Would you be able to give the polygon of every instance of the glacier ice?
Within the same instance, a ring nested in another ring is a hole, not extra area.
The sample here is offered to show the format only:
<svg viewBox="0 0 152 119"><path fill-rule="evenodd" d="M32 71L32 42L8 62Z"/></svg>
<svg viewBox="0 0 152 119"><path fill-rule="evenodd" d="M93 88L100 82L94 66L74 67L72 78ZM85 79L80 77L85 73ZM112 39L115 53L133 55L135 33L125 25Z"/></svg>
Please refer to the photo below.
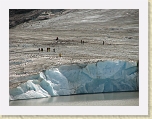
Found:
<svg viewBox="0 0 152 119"><path fill-rule="evenodd" d="M10 100L23 99L38 98L44 97L48 97L50 96L47 91L46 91L38 85L37 85L33 83L35 81L29 80L27 82L22 84L16 88L11 89L9 90L10 96Z"/></svg>
<svg viewBox="0 0 152 119"><path fill-rule="evenodd" d="M9 99L11 100L22 99L37 98L53 96L64 95L79 94L108 92L123 91L134 91L138 90L139 85L139 81L138 70L137 62L122 61L116 60L118 61L99 61L95 63L77 64L66 65L60 66L56 68L52 68L39 73L39 74L31 76L28 77L29 80L25 83L22 84L15 88L10 89L10 95Z"/></svg>

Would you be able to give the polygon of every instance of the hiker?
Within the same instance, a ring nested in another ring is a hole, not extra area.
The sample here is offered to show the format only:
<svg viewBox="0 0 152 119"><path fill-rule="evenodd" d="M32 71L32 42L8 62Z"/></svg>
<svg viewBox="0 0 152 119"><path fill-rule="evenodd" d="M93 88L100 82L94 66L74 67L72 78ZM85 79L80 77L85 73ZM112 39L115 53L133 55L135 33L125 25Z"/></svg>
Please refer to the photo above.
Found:
<svg viewBox="0 0 152 119"><path fill-rule="evenodd" d="M43 48L41 48L41 51L43 51Z"/></svg>
<svg viewBox="0 0 152 119"><path fill-rule="evenodd" d="M61 53L59 53L59 57L61 57Z"/></svg>
<svg viewBox="0 0 152 119"><path fill-rule="evenodd" d="M50 52L50 48L47 48L47 52Z"/></svg>
<svg viewBox="0 0 152 119"><path fill-rule="evenodd" d="M83 43L84 45L84 40Z"/></svg>
<svg viewBox="0 0 152 119"><path fill-rule="evenodd" d="M55 52L55 48L54 47L53 52Z"/></svg>
<svg viewBox="0 0 152 119"><path fill-rule="evenodd" d="M58 36L56 39L57 42L58 38Z"/></svg>
<svg viewBox="0 0 152 119"><path fill-rule="evenodd" d="M104 42L103 40L103 44L104 46Z"/></svg>

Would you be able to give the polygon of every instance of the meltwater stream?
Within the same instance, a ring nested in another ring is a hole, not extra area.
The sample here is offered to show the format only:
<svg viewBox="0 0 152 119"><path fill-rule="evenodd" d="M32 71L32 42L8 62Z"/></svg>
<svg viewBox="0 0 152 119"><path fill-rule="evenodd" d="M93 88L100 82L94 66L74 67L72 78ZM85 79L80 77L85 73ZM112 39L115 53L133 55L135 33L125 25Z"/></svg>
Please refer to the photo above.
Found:
<svg viewBox="0 0 152 119"><path fill-rule="evenodd" d="M24 99L39 98L56 96L78 94L92 94L106 92L112 92L133 91L138 91L139 89L139 85L138 66L138 62L128 61L122 61L119 60L115 61L99 61L95 63L73 64L60 66L56 68L52 68L39 73L39 74L31 76L29 76L22 80L27 80L27 82L23 83L17 87L15 88L10 89L9 94L10 94L9 99L12 100Z"/></svg>

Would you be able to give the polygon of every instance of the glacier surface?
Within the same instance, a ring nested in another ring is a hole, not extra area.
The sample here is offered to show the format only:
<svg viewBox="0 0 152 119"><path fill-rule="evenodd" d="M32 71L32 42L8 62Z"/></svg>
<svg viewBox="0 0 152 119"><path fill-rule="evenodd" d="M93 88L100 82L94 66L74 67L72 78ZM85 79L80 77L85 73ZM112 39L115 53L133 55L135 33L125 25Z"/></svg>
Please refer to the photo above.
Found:
<svg viewBox="0 0 152 119"><path fill-rule="evenodd" d="M77 64L66 65L60 66L56 68L52 68L41 72L39 74L27 77L27 82L22 84L15 88L10 89L9 93L10 95L9 97L11 101L12 100L22 99L39 98L52 96L65 95L77 94L96 93L106 92L127 91L135 91L139 89L139 81L138 66L137 62L121 61L117 60L119 61L99 61L95 63Z"/></svg>

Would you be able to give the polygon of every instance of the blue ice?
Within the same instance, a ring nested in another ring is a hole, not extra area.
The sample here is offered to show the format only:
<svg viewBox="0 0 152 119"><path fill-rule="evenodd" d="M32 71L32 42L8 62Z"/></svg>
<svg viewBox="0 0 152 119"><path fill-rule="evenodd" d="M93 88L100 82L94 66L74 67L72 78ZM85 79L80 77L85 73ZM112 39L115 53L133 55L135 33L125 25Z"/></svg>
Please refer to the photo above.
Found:
<svg viewBox="0 0 152 119"><path fill-rule="evenodd" d="M95 63L81 64L75 64L59 66L58 68L52 68L39 73L38 75L28 76L29 80L26 83L22 84L15 88L10 89L10 100L23 99L35 98L39 98L52 96L67 95L76 94L97 93L108 92L129 91L137 91L139 86L138 71L138 69L137 62L129 61L121 61L117 60L119 61L99 61Z"/></svg>

